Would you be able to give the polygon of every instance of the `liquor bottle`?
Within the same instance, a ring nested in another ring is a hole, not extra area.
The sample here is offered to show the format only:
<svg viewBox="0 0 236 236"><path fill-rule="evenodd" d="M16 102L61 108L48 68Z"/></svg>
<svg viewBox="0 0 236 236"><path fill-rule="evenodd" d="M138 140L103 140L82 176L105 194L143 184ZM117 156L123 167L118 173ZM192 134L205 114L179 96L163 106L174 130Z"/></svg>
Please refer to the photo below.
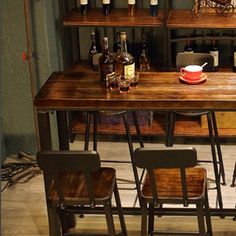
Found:
<svg viewBox="0 0 236 236"><path fill-rule="evenodd" d="M80 0L80 2L81 14L85 16L86 14L87 16L88 8L88 0Z"/></svg>
<svg viewBox="0 0 236 236"><path fill-rule="evenodd" d="M184 48L184 52L187 53L193 53L194 52L193 49L192 45L190 40L188 40Z"/></svg>
<svg viewBox="0 0 236 236"><path fill-rule="evenodd" d="M103 37L103 50L102 54L99 58L99 70L100 80L105 82L106 80L106 75L111 73L114 72L114 59L109 50L108 38L107 37Z"/></svg>
<svg viewBox="0 0 236 236"><path fill-rule="evenodd" d="M110 6L111 8L110 0L102 0L103 8L103 14L106 15L106 16L110 14Z"/></svg>
<svg viewBox="0 0 236 236"><path fill-rule="evenodd" d="M128 53L127 49L126 34L125 32L121 32L120 34L121 46L121 50L120 54L116 57L115 64L115 71L118 76L120 75L124 75L129 78L133 78L135 73L135 61L134 57L130 54Z"/></svg>
<svg viewBox="0 0 236 236"><path fill-rule="evenodd" d="M93 68L93 56L98 53L96 42L95 32L92 32L91 35L91 44L88 55L88 60L91 67Z"/></svg>
<svg viewBox="0 0 236 236"><path fill-rule="evenodd" d="M130 16L134 16L135 9L135 5L136 1L134 0L128 0L128 15Z"/></svg>
<svg viewBox="0 0 236 236"><path fill-rule="evenodd" d="M215 72L218 71L219 63L219 50L216 44L216 41L214 40L212 40L211 48L210 49L210 53L214 58L214 70Z"/></svg>
<svg viewBox="0 0 236 236"><path fill-rule="evenodd" d="M153 17L157 16L158 8L158 0L150 0L150 12L152 17L153 15Z"/></svg>
<svg viewBox="0 0 236 236"><path fill-rule="evenodd" d="M142 39L141 49L141 53L139 57L140 71L149 71L150 69L150 60L148 56L148 49L146 41L145 34L143 34Z"/></svg>
<svg viewBox="0 0 236 236"><path fill-rule="evenodd" d="M236 44L233 51L233 64L234 62L233 67L233 71L236 72Z"/></svg>
<svg viewBox="0 0 236 236"><path fill-rule="evenodd" d="M114 49L113 47L114 52L119 54L121 51L120 35L120 32L116 32L115 42L114 45Z"/></svg>

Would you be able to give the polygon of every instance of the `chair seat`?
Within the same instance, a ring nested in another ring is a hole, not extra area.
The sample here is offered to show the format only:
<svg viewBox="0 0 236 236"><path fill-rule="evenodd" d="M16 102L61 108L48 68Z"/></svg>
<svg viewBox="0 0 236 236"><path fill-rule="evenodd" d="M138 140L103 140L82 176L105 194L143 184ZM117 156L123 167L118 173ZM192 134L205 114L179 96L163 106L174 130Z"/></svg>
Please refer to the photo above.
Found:
<svg viewBox="0 0 236 236"><path fill-rule="evenodd" d="M158 191L158 195L159 199L163 198L164 199L174 199L183 198L182 188L181 181L180 173L179 169L155 169L154 172L155 179ZM186 174L188 194L189 199L194 198L201 198L204 193L206 176L206 169L199 167L194 168L186 168ZM148 173L145 178L144 184L142 190L142 196L145 198L152 198L152 194L150 182Z"/></svg>
<svg viewBox="0 0 236 236"><path fill-rule="evenodd" d="M74 203L83 202L84 205L87 201L89 205L89 197L86 182L85 176L79 172L64 172L60 175L61 187L62 185L62 190L64 194L65 203L68 205L73 205ZM95 202L99 203L99 201L103 201L111 198L113 192L115 181L115 169L111 168L101 168L100 170L92 173L93 183L93 187ZM57 194L54 181L50 187L49 194L49 199L53 202L57 203Z"/></svg>

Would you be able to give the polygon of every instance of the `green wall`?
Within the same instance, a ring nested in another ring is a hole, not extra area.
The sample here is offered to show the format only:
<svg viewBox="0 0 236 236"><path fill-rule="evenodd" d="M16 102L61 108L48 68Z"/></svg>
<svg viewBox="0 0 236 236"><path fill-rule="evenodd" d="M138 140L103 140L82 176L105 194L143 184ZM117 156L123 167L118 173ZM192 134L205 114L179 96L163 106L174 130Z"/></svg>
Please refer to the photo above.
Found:
<svg viewBox="0 0 236 236"><path fill-rule="evenodd" d="M1 152L3 160L9 154L15 154L20 151L24 151L28 153L35 153L37 149L35 138L35 132L33 110L30 79L29 74L29 67L27 61L22 61L22 52L27 51L25 29L24 0L4 0L0 1L1 33L1 51L0 55L1 67L1 119L2 123L1 138L2 147ZM57 8L57 0L30 0L32 17L32 24L36 71L35 75L36 85L36 92L53 70L57 70L61 68L60 51L59 45L60 41L56 39L59 36L55 30L55 21L58 13Z"/></svg>

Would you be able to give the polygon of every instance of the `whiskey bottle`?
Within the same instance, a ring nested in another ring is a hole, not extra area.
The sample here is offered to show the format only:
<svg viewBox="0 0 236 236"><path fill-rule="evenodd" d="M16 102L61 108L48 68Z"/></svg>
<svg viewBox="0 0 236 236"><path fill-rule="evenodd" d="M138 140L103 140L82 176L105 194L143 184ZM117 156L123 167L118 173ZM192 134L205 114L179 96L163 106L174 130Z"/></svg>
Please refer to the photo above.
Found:
<svg viewBox="0 0 236 236"><path fill-rule="evenodd" d="M157 16L158 8L158 0L150 0L150 12L152 17L153 15L153 17Z"/></svg>
<svg viewBox="0 0 236 236"><path fill-rule="evenodd" d="M100 80L105 82L106 80L106 75L111 73L114 72L114 59L109 50L108 38L107 37L103 37L103 50L102 54L99 58L99 72Z"/></svg>
<svg viewBox="0 0 236 236"><path fill-rule="evenodd" d="M214 58L214 70L215 72L218 71L219 63L219 50L216 44L216 41L214 40L212 40L211 48L210 49L210 53Z"/></svg>
<svg viewBox="0 0 236 236"><path fill-rule="evenodd" d="M114 49L113 47L114 52L119 54L121 51L120 35L120 32L116 32L115 42L114 45Z"/></svg>
<svg viewBox="0 0 236 236"><path fill-rule="evenodd" d="M193 53L194 52L193 49L192 45L190 40L188 40L184 48L184 52L187 53Z"/></svg>
<svg viewBox="0 0 236 236"><path fill-rule="evenodd" d="M135 5L136 1L134 0L128 0L128 15L130 16L134 16L135 9Z"/></svg>
<svg viewBox="0 0 236 236"><path fill-rule="evenodd" d="M95 32L92 32L91 35L91 44L88 55L88 60L91 67L93 68L93 56L98 53L97 44L96 46L96 41Z"/></svg>
<svg viewBox="0 0 236 236"><path fill-rule="evenodd" d="M143 34L142 38L141 49L141 53L139 58L139 62L140 66L139 67L140 71L150 71L150 60L148 54L148 49L146 41L145 34Z"/></svg>
<svg viewBox="0 0 236 236"><path fill-rule="evenodd" d="M88 0L80 0L80 4L81 14L85 16L86 14L87 16L88 8Z"/></svg>
<svg viewBox="0 0 236 236"><path fill-rule="evenodd" d="M115 61L115 71L118 76L121 75L123 75L127 77L128 78L133 78L135 73L135 61L134 57L130 54L128 53L127 49L126 34L125 32L121 32L120 34L121 46L121 51L119 55L117 57Z"/></svg>
<svg viewBox="0 0 236 236"><path fill-rule="evenodd" d="M233 51L233 71L236 72L236 44Z"/></svg>
<svg viewBox="0 0 236 236"><path fill-rule="evenodd" d="M103 14L106 15L106 16L110 14L110 9L111 5L110 0L102 0L103 8Z"/></svg>

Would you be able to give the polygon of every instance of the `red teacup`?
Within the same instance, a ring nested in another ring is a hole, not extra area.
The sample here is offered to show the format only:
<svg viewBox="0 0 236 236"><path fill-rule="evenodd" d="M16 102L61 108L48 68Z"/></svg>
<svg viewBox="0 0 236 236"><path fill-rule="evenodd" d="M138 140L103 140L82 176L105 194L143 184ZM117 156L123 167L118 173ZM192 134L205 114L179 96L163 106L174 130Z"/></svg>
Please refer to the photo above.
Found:
<svg viewBox="0 0 236 236"><path fill-rule="evenodd" d="M198 80L200 77L202 73L202 67L198 65L189 65L185 67L180 69L181 75L190 80Z"/></svg>

